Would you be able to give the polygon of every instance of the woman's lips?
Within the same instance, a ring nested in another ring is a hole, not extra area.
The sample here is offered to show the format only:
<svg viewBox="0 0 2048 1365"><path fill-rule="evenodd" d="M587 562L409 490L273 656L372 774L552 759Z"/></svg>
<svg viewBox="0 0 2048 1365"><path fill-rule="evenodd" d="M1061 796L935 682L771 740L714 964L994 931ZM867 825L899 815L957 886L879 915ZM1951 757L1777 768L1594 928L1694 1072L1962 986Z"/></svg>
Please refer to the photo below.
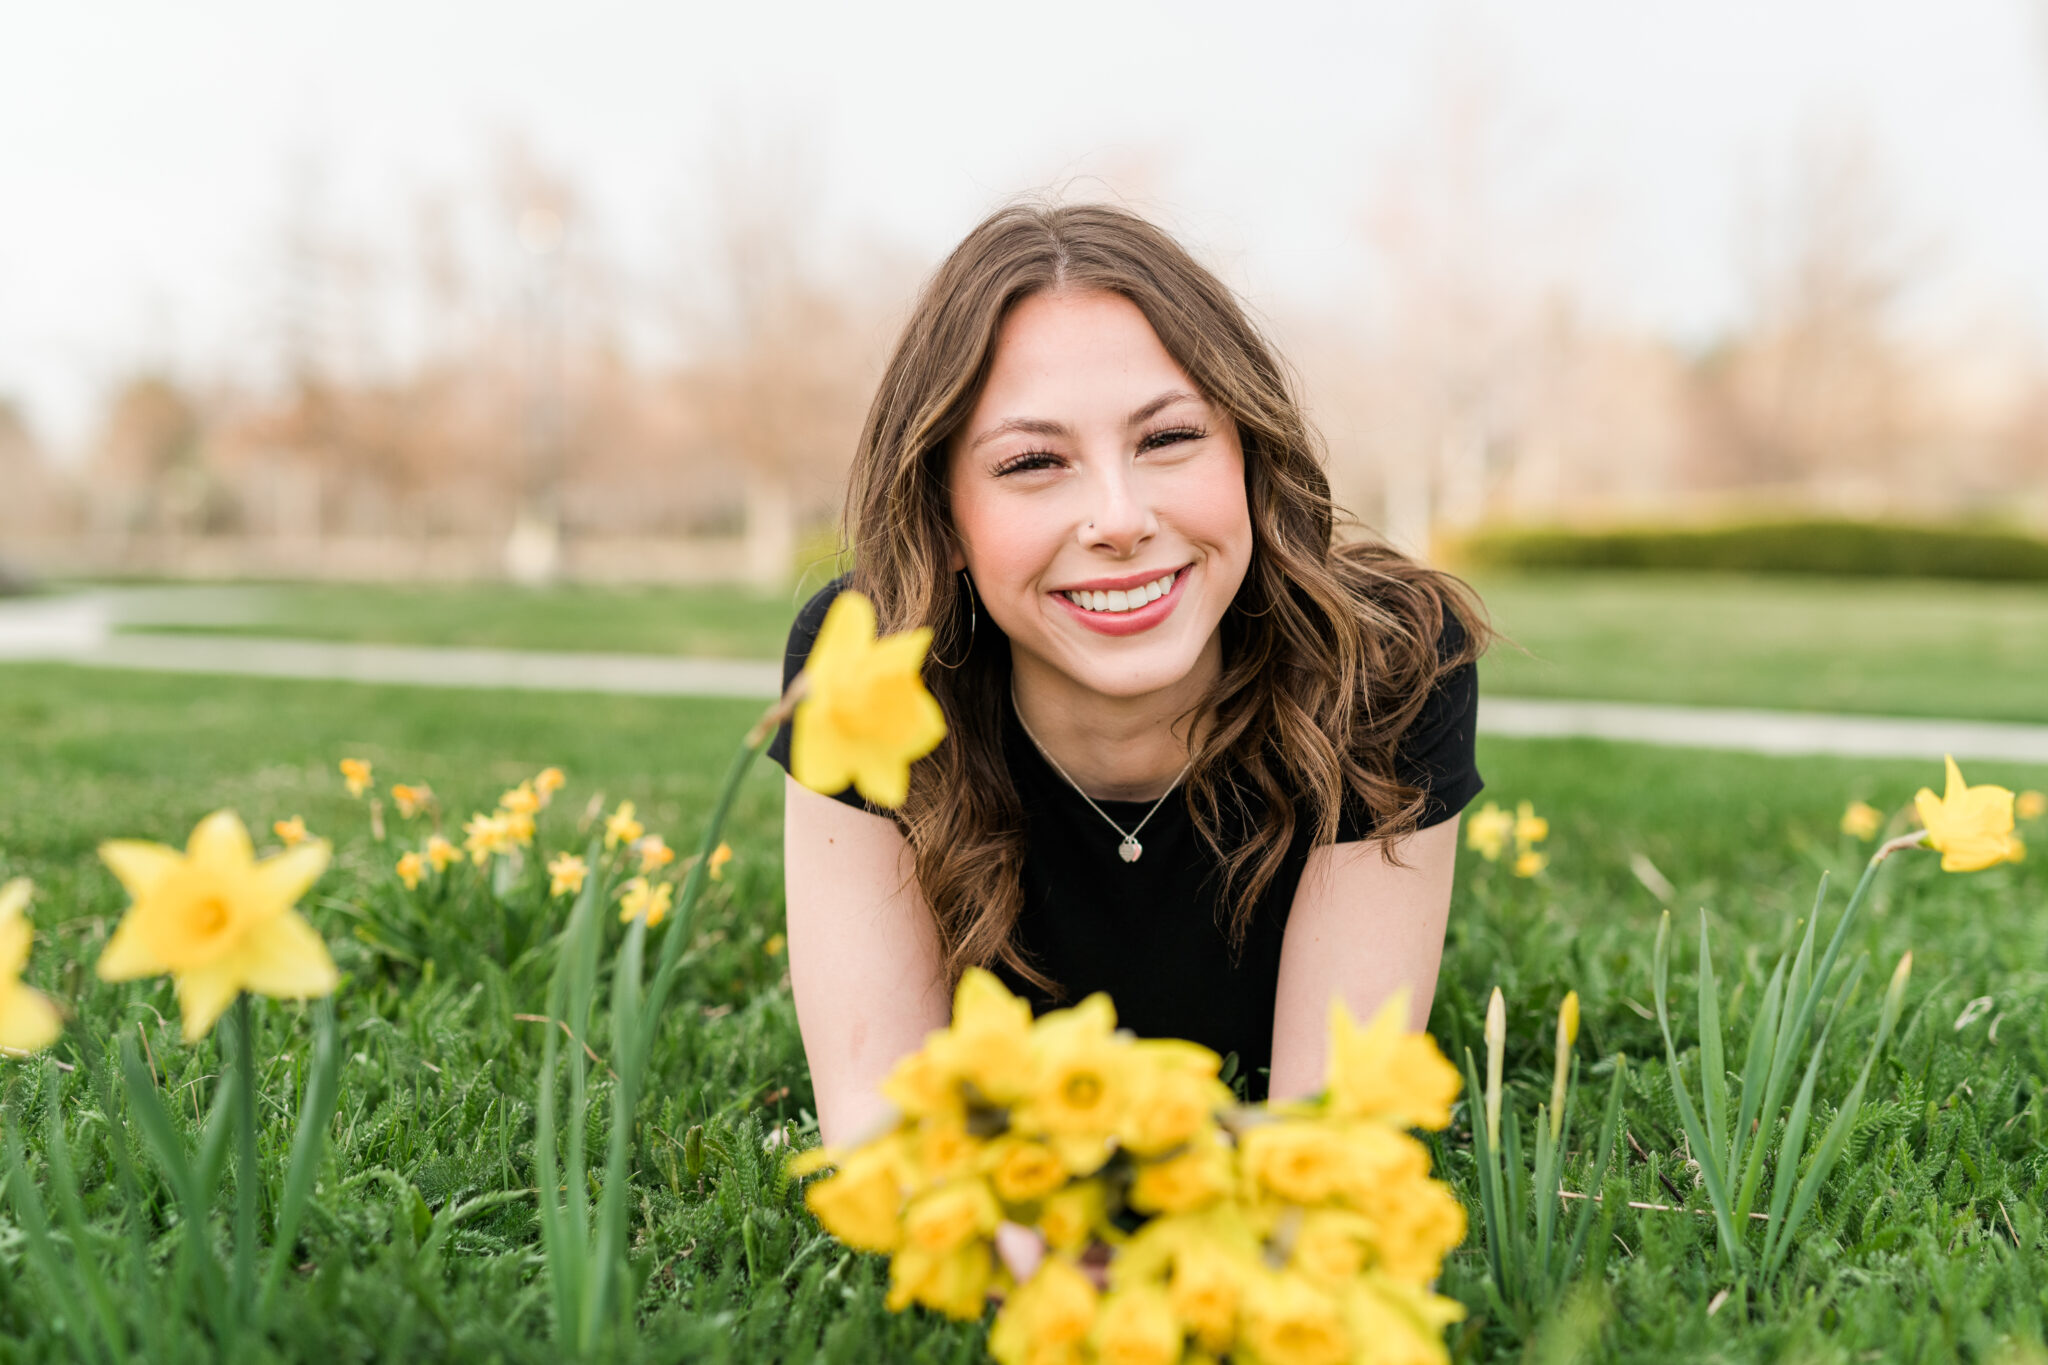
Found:
<svg viewBox="0 0 2048 1365"><path fill-rule="evenodd" d="M1172 613L1191 570L1191 566L1177 571L1172 587L1160 597L1142 607L1122 612L1096 612L1080 607L1062 592L1050 594L1057 603L1088 629L1107 636L1129 636L1153 628L1162 622Z"/></svg>

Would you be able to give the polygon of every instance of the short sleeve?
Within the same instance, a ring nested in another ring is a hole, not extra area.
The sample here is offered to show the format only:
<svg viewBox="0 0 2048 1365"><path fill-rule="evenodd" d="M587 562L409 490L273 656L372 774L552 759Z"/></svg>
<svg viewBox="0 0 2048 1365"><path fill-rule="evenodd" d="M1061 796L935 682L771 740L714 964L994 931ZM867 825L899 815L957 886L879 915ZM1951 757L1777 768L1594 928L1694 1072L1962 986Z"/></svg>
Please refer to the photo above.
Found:
<svg viewBox="0 0 2048 1365"><path fill-rule="evenodd" d="M847 577L841 576L828 584L811 598L799 612L791 627L786 646L781 685L785 691L805 665L825 617L833 601L847 585ZM785 720L775 734L767 751L769 757L788 773L791 766L792 723ZM833 795L833 799L858 809L887 817L889 812L866 801L850 784L845 790Z"/></svg>
<svg viewBox="0 0 2048 1365"><path fill-rule="evenodd" d="M1439 674L1418 716L1400 740L1394 759L1394 776L1405 785L1421 789L1426 795L1417 828L1434 826L1460 813L1485 786L1476 766L1476 730L1478 695L1476 663L1468 661ZM1448 661L1464 649L1468 633L1454 612L1446 608L1437 645L1439 661ZM1348 801L1340 816L1339 843L1370 837L1370 816Z"/></svg>

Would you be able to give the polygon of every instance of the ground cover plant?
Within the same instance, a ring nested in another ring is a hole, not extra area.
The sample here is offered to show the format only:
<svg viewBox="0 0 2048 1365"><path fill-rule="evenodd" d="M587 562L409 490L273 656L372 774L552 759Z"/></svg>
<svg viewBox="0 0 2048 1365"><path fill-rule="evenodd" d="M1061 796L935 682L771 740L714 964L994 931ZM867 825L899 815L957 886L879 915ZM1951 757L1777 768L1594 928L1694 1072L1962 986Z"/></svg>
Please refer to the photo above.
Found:
<svg viewBox="0 0 2048 1365"><path fill-rule="evenodd" d="M1971 584L1945 581L1659 572L1486 570L1474 580L1510 645L1491 652L1481 672L1483 690L1495 695L1798 709L2048 723L2048 601L2048 588L2038 584ZM251 588L248 597L220 598L218 589L197 589L191 623L179 626L176 591L152 590L151 613L172 621L138 628L371 642L779 658L789 618L810 587L769 594L741 588L533 591L505 585L284 585Z"/></svg>
<svg viewBox="0 0 2048 1365"><path fill-rule="evenodd" d="M378 783L425 783L457 824L549 765L568 777L539 822L546 852L585 851L622 800L687 856L752 705L183 678L14 665L0 670L0 875L36 881L27 981L73 1011L63 1039L43 1058L0 1060L4 1112L23 1170L0 1214L0 1358L91 1357L124 1331L132 1359L210 1358L209 1318L179 1276L179 1193L147 1168L145 1138L123 1115L120 1041L161 1088L167 1120L196 1148L220 1077L237 1063L229 1026L189 1046L161 984L103 984L91 969L126 900L93 851L111 833L178 842L207 811L233 805L257 832L294 817L337 842L335 861L301 904L344 978L332 1006L338 1084L327 1143L250 1359L558 1359L536 1179L537 1082L548 1034L548 943L571 912L530 883L531 923L478 915L396 919L395 845L379 843L335 766L342 756L370 760ZM1497 1300L1483 1223L1446 1264L1441 1289L1469 1310L1449 1340L1456 1359L1985 1359L2043 1335L2048 1053L2048 879L2038 861L1949 875L1929 853L1893 860L1845 934L1835 981L1866 960L1864 980L1835 1010L1837 1036L1865 1043L1877 1032L1890 965L1913 951L1911 984L1837 1159L1775 1278L1745 1283L1729 1264L1671 1081L1655 1007L1656 930L1666 909L1685 927L1705 908L1728 1057L1741 1057L1779 955L1801 944L1821 871L1855 874L1919 786L1943 786L1931 763L1772 759L1593 743L1483 741L1488 798L1547 815L1546 865L1533 877L1466 851L1432 1028L1448 1056L1487 1056L1487 1001L1499 987L1502 1109L1525 1117L1553 1095L1557 1006L1575 989L1582 1005L1574 1055L1586 1090L1556 1161L1563 1189L1602 1196L1578 1267L1547 1309L1518 1322ZM886 1266L823 1235L782 1166L810 1099L779 950L779 772L759 766L743 779L726 835L735 855L697 919L649 1059L629 1146L634 1329L612 1359L974 1360L985 1347L981 1327L885 1309ZM249 1013L259 1093L256 1220L267 1257L324 1029L323 1008L261 1003ZM1697 1088L1703 1048L1691 934L1667 954L1674 1051ZM1481 1206L1470 1095L1434 1144L1437 1167L1470 1210ZM1864 1065L1862 1045L1827 1052L1814 1087L1810 1154ZM1591 1154L1622 1053L1618 1157L1602 1181ZM601 1019L587 1036L591 1095L609 1101L612 1045ZM215 1249L233 1250L236 1160L224 1157ZM89 1260L104 1276L106 1313L67 1292L67 1271ZM2040 789L2048 773L1973 763L1969 780ZM1850 800L1874 802L1881 828L1862 838L1839 827ZM31 1247L21 1200L42 1194L52 1236ZM601 950L609 963L629 929L608 915ZM591 1151L609 1137L602 1101L587 1116ZM67 1211L56 1163L68 1154L78 1203ZM1823 936L1839 922L1844 890L1820 909ZM121 1251L136 1226L150 1233L141 1258ZM1536 1226L1525 1153L1522 1214ZM387 834L406 827L386 794Z"/></svg>

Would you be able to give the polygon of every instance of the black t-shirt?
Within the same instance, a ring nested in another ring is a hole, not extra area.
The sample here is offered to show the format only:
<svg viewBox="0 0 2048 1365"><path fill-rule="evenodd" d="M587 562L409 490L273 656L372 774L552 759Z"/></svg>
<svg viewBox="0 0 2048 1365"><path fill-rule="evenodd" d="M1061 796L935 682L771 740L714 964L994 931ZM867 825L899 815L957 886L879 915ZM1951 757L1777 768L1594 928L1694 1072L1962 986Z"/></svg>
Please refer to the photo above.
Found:
<svg viewBox="0 0 2048 1365"><path fill-rule="evenodd" d="M1311 847L1312 830L1300 820L1285 862L1265 890L1239 947L1230 945L1219 860L1200 836L1181 788L1169 795L1141 830L1142 857L1128 864L1119 856L1120 837L1048 763L1023 730L1005 698L1004 754L1026 815L1028 844L1023 873L1025 901L1014 933L1024 956L1063 990L1056 1000L999 964L995 974L1041 1013L1099 990L1109 993L1121 1024L1140 1036L1190 1039L1236 1059L1252 1098L1264 1098L1270 1062L1277 981L1284 927ZM1460 812L1484 786L1473 761L1477 704L1476 668L1468 663L1441 676L1397 751L1395 770L1400 780L1429 793L1420 825L1434 825ZM800 612L788 636L784 687L803 666L842 578L817 593ZM1143 819L1154 803L1106 800L1096 803L1126 831ZM1369 836L1370 815L1348 804L1340 814L1339 843ZM1445 659L1463 646L1464 627L1446 610L1438 651ZM768 751L780 765L789 767L790 727L785 723ZM851 786L835 799L874 812Z"/></svg>

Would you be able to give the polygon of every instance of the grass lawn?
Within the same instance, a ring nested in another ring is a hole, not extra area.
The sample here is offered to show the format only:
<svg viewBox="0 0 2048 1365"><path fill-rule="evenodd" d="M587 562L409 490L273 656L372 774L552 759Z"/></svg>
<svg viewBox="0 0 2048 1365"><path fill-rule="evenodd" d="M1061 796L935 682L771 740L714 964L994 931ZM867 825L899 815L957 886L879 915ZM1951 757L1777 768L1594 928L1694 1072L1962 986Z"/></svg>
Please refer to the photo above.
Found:
<svg viewBox="0 0 2048 1365"><path fill-rule="evenodd" d="M2048 722L2048 586L1660 573L1550 573L1485 576L1476 584L1509 640L1482 667L1483 686L1494 694ZM240 624L142 627L343 640L770 658L779 655L788 622L807 590L765 594L743 589L520 589L502 584L455 587L283 585L259 590L250 600L260 617Z"/></svg>
<svg viewBox="0 0 2048 1365"><path fill-rule="evenodd" d="M233 804L257 831L293 813L337 840L337 861L304 906L345 973L337 1003L348 1057L331 1147L267 1349L276 1360L554 1360L534 1212L533 1122L541 1028L514 1015L541 1012L559 901L522 926L513 912L465 919L430 885L425 917L405 918L390 861L334 770L343 755L372 759L380 782L427 781L455 821L546 763L564 767L570 784L540 820L543 849L582 848L591 804L632 798L649 826L686 850L749 705L189 678L18 665L0 668L0 876L34 876L38 938L27 976L73 1012L59 1060L112 1033L141 1034L186 1129L222 1065L216 1042L181 1044L164 984L103 985L89 968L125 899L92 850L110 835L179 840L206 811ZM1708 1308L1731 1283L1706 1217L1616 1208L1597 1272L1530 1343L1487 1314L1477 1232L1446 1266L1443 1288L1475 1311L1451 1337L1459 1360L1989 1359L2000 1340L2040 1341L2048 1312L2041 1206L2048 1201L2048 874L2041 861L1954 876L1920 854L1893 863L1848 945L1873 960L1819 1078L1823 1113L1848 1090L1884 977L1904 949L1916 953L1908 1010L1786 1277L1756 1298ZM1690 1001L1698 909L1711 921L1732 1057L1747 1043L1746 1009L1809 908L1820 871L1852 874L1869 850L1835 832L1843 804L1860 797L1891 811L1940 775L1928 763L1774 759L1592 743L1487 740L1480 754L1491 800L1529 799L1552 820L1550 871L1525 882L1464 854L1433 1030L1451 1053L1477 1043L1486 993L1498 983L1510 998L1510 1100L1528 1121L1548 1088L1551 1015L1567 987L1585 999L1580 1054L1604 1093L1597 1059L1628 1053L1629 1199L1701 1208L1648 1010L1650 949L1661 904L1630 869L1643 856L1675 886L1677 999ZM971 1361L981 1329L882 1310L882 1263L823 1241L761 1142L811 1101L782 960L769 940L780 929L779 773L764 763L748 780L729 832L737 859L701 914L635 1134L634 1240L644 1259L640 1342L620 1360ZM46 1064L3 1062L10 1131L25 1132L31 1173L45 1178L47 1115L64 1125L88 1195L82 1244L105 1259L142 1358L206 1357L206 1344L167 1250L134 1268L123 1259L110 1121L84 1079ZM77 1312L29 1270L11 1214L0 1216L0 1359L71 1358ZM285 1089L310 1030L300 1007L260 1003L258 1045ZM1469 1135L1460 1121L1440 1144L1445 1177L1472 1199ZM279 1164L288 1141L288 1102L265 1114L264 1161ZM1970 779L2041 788L2048 773L1985 764ZM174 1217L160 1194L147 1217L151 1246L170 1247ZM683 1135L702 1125L702 1167L691 1170ZM1695 1040L1688 1006L1674 1022L1688 1056Z"/></svg>

